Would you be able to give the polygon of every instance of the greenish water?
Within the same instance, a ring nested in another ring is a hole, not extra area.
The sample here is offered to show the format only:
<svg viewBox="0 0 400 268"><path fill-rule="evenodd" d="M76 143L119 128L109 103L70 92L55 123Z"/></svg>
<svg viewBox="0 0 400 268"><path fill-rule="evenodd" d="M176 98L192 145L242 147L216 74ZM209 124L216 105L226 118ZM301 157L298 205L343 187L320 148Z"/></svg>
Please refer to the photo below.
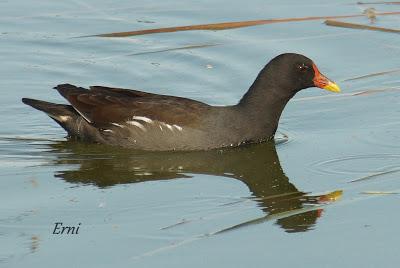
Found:
<svg viewBox="0 0 400 268"><path fill-rule="evenodd" d="M72 38L78 36L118 31L231 21L361 13L364 7L347 0L336 4L329 1L219 1L85 1L0 1L1 98L0 103L0 266L9 267L111 267L252 267L269 265L275 267L398 267L400 259L398 240L400 184L399 108L400 72L351 80L347 79L375 73L400 69L400 37L395 34L328 27L319 21L274 24L223 31L201 31L170 33L122 38ZM271 143L208 152L146 153L66 141L64 131L45 115L22 104L19 98L28 97L63 103L62 98L51 87L67 82L83 86L104 85L141 89L153 92L183 96L218 105L233 104L239 99L268 60L282 52L295 52L305 54L315 61L321 71L341 86L344 93L335 95L315 88L303 91L290 102L282 116L276 145ZM71 226L80 226L79 234L52 235L56 221ZM398 28L400 16L378 17L376 26ZM398 5L374 5L378 11L400 11ZM355 23L369 24L368 19L363 17L346 20ZM194 46L188 49L174 49L185 46Z"/></svg>

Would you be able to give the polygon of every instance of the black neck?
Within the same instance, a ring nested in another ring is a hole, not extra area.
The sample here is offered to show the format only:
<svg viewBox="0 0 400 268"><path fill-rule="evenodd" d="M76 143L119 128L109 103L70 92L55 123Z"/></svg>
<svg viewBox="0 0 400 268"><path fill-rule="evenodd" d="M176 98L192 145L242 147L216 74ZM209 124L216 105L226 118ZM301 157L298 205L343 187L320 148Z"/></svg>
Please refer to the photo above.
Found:
<svg viewBox="0 0 400 268"><path fill-rule="evenodd" d="M285 81L276 77L271 77L270 72L267 72L268 64L260 73L249 89L237 105L238 109L242 110L245 115L251 120L258 123L262 130L268 135L273 135L275 132L278 125L279 119L284 108L287 103L295 94L288 84L286 84Z"/></svg>

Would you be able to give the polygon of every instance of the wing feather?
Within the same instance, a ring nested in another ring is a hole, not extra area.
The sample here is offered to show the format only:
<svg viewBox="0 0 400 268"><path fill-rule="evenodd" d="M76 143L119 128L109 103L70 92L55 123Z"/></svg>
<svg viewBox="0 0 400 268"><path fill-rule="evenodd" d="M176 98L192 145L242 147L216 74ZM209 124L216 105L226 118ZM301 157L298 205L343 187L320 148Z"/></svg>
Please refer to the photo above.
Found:
<svg viewBox="0 0 400 268"><path fill-rule="evenodd" d="M90 123L97 127L103 127L115 123L125 123L130 120L134 116L140 116L173 125L186 126L191 126L195 124L200 120L200 116L209 110L210 106L204 103L184 98L149 93L133 90L95 86L91 87L90 90L67 84L56 86L60 94L68 100L76 111Z"/></svg>

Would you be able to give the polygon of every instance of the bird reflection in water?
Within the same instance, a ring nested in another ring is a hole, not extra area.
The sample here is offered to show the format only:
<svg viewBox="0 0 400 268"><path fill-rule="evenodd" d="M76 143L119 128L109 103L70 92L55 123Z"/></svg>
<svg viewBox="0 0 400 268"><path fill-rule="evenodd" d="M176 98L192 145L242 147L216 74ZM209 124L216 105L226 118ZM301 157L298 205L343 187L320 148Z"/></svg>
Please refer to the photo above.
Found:
<svg viewBox="0 0 400 268"><path fill-rule="evenodd" d="M312 229L322 212L321 204L332 202L338 199L341 195L341 190L322 195L313 195L298 190L290 181L283 171L276 151L275 144L271 142L221 150L186 152L139 152L101 145L90 145L69 141L53 144L52 149L57 154L56 164L79 164L79 168L75 170L58 171L55 176L63 179L68 182L76 184L91 184L102 188L120 184L126 184L150 181L167 180L191 177L191 174L203 174L227 177L241 181L248 187L252 194L252 198L266 214L264 217L228 228L222 231L234 229L242 226L267 220L276 220L277 224L287 232L303 232Z"/></svg>

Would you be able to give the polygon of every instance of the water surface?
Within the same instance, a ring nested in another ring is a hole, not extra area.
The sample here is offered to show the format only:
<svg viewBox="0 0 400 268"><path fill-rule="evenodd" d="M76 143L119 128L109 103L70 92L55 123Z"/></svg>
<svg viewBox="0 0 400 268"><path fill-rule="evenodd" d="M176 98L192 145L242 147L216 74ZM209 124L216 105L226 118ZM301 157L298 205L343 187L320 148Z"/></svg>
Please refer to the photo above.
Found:
<svg viewBox="0 0 400 268"><path fill-rule="evenodd" d="M303 267L397 267L400 260L398 241L398 210L400 187L399 106L400 72L352 80L348 79L375 73L399 69L400 37L395 34L328 27L320 21L275 24L221 31L180 32L121 38L73 38L79 36L118 31L242 20L331 15L359 14L364 7L347 0L336 4L331 1L229 1L184 1L74 1L0 1L1 98L0 105L0 265L6 267L69 267L73 266L120 267L242 267L246 266ZM335 95L314 88L303 91L292 100L284 111L279 129L278 144L268 143L233 149L188 153L144 153L97 145L88 145L66 140L64 131L45 115L22 104L19 98L29 97L63 103L62 99L51 87L67 82L83 86L102 85L141 89L157 93L183 96L218 105L235 104L268 60L282 52L302 53L313 59L323 73L341 85L343 93ZM78 235L52 235L55 221L68 225L82 224ZM386 16L377 18L377 26L399 28L400 16ZM399 11L400 5L375 5L378 11ZM368 19L363 17L346 20L355 23L369 24ZM174 49L185 46L195 46L189 49Z"/></svg>

